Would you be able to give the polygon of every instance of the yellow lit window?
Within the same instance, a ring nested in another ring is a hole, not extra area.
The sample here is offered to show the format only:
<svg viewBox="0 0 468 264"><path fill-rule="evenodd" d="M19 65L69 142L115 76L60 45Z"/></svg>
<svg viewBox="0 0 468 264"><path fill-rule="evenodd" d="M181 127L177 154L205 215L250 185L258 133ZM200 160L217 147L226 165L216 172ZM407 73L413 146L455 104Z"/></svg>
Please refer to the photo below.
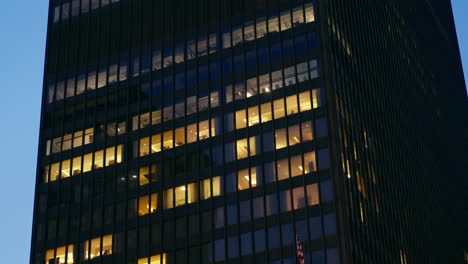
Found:
<svg viewBox="0 0 468 264"><path fill-rule="evenodd" d="M312 98L313 108L318 108L320 105L320 100L319 102L320 95L320 91L319 89L315 89L313 90L312 91Z"/></svg>
<svg viewBox="0 0 468 264"><path fill-rule="evenodd" d="M289 178L289 166L288 159L277 160L277 169L278 181L283 180Z"/></svg>
<svg viewBox="0 0 468 264"><path fill-rule="evenodd" d="M298 176L303 174L302 156L303 155L299 155L291 157L291 177L293 177Z"/></svg>
<svg viewBox="0 0 468 264"><path fill-rule="evenodd" d="M273 100L274 118L274 119L278 119L284 117L285 115L284 101L283 99L279 99L274 101Z"/></svg>
<svg viewBox="0 0 468 264"><path fill-rule="evenodd" d="M116 162L119 163L121 163L123 158L123 145L118 145L117 148Z"/></svg>
<svg viewBox="0 0 468 264"><path fill-rule="evenodd" d="M249 156L248 140L246 139L240 139L242 140L238 140L236 146L237 144L237 158L238 160L246 158Z"/></svg>
<svg viewBox="0 0 468 264"><path fill-rule="evenodd" d="M176 208L178 206L184 205L186 202L186 195L187 189L185 185L178 187L175 188L175 204Z"/></svg>
<svg viewBox="0 0 468 264"><path fill-rule="evenodd" d="M80 156L73 158L72 163L72 175L77 175L81 173L81 165L82 157Z"/></svg>
<svg viewBox="0 0 468 264"><path fill-rule="evenodd" d="M261 122L263 123L268 122L272 120L272 116L271 103L265 103L261 105Z"/></svg>
<svg viewBox="0 0 468 264"><path fill-rule="evenodd" d="M175 146L181 146L185 144L185 127L180 127L182 128L177 128L175 131Z"/></svg>
<svg viewBox="0 0 468 264"><path fill-rule="evenodd" d="M308 3L304 5L306 6L305 7L306 23L308 23L313 22L315 20L314 11L312 5L312 3Z"/></svg>
<svg viewBox="0 0 468 264"><path fill-rule="evenodd" d="M212 178L212 196L215 197L221 195L222 190L221 187L221 181L219 176L217 177Z"/></svg>
<svg viewBox="0 0 468 264"><path fill-rule="evenodd" d="M312 109L311 106L311 102L310 93L311 92L307 91L299 94L299 98L300 110L302 112Z"/></svg>
<svg viewBox="0 0 468 264"><path fill-rule="evenodd" d="M174 205L173 204L174 199L173 196L173 189L169 189L165 191L164 192L164 209L168 209L173 208Z"/></svg>
<svg viewBox="0 0 468 264"><path fill-rule="evenodd" d="M149 184L151 176L150 175L150 171L149 166L143 166L145 167L140 167L139 172L139 184L140 186L144 185Z"/></svg>
<svg viewBox="0 0 468 264"><path fill-rule="evenodd" d="M70 174L70 170L71 160L67 159L69 160L66 160L62 161L61 168L61 178L66 178L71 176Z"/></svg>
<svg viewBox="0 0 468 264"><path fill-rule="evenodd" d="M260 121L259 117L258 106L254 106L249 108L248 109L248 120L249 126L252 126L258 124Z"/></svg>
<svg viewBox="0 0 468 264"><path fill-rule="evenodd" d="M50 177L50 181L54 181L59 179L60 171L60 162L58 162L51 165Z"/></svg>
<svg viewBox="0 0 468 264"><path fill-rule="evenodd" d="M148 257L138 259L138 264L166 264L166 255L165 253L161 255L155 255L148 258Z"/></svg>
<svg viewBox="0 0 468 264"><path fill-rule="evenodd" d="M146 138L141 138L139 141L140 156L145 156L149 154L149 137L144 137Z"/></svg>
<svg viewBox="0 0 468 264"><path fill-rule="evenodd" d="M85 146L87 144L93 143L94 128L90 128L85 130L84 142Z"/></svg>
<svg viewBox="0 0 468 264"><path fill-rule="evenodd" d="M295 125L288 127L288 140L289 146L292 146L301 143L300 137L299 124L298 124L296 125Z"/></svg>
<svg viewBox="0 0 468 264"><path fill-rule="evenodd" d="M152 213L156 212L157 208L158 200L158 194L156 193L150 195L150 213Z"/></svg>
<svg viewBox="0 0 468 264"><path fill-rule="evenodd" d="M302 142L310 141L313 140L313 134L312 125L312 121L307 121L309 122L303 122L301 125L302 138Z"/></svg>
<svg viewBox="0 0 468 264"><path fill-rule="evenodd" d="M235 117L236 129L241 129L246 127L247 125L247 123L246 110L238 110L240 111L236 111Z"/></svg>
<svg viewBox="0 0 468 264"><path fill-rule="evenodd" d="M209 126L209 122L208 120L204 120L206 121L199 122L199 140L203 140L208 138L210 137L209 132L210 134Z"/></svg>
<svg viewBox="0 0 468 264"><path fill-rule="evenodd" d="M201 199L203 200L211 198L211 181L210 179L206 179L201 182L200 187L201 190L200 191Z"/></svg>
<svg viewBox="0 0 468 264"><path fill-rule="evenodd" d="M91 171L92 167L92 153L91 153L84 155L83 162L83 172L86 172Z"/></svg>
<svg viewBox="0 0 468 264"><path fill-rule="evenodd" d="M115 159L116 155L115 151L115 147L110 147L106 149L106 153L105 166L115 165L114 164L116 163Z"/></svg>
<svg viewBox="0 0 468 264"><path fill-rule="evenodd" d="M196 141L197 139L197 126L196 124L192 124L187 126L187 143L192 143Z"/></svg>
<svg viewBox="0 0 468 264"><path fill-rule="evenodd" d="M304 153L304 165L305 165L304 169L304 173L308 173L312 172L316 170L315 156L315 152Z"/></svg>
<svg viewBox="0 0 468 264"><path fill-rule="evenodd" d="M287 147L286 133L286 129L284 127L283 129L279 129L275 130L275 143L276 149L279 149Z"/></svg>
<svg viewBox="0 0 468 264"><path fill-rule="evenodd" d="M101 238L99 237L100 238L95 238L90 241L91 242L89 245L88 241L86 241L86 245L90 248L89 249L85 251L85 258L92 259L99 257L101 252L100 247Z"/></svg>
<svg viewBox="0 0 468 264"><path fill-rule="evenodd" d="M102 244L102 248L101 255L105 256L113 254L112 253L112 235L107 235L103 237Z"/></svg>
<svg viewBox="0 0 468 264"><path fill-rule="evenodd" d="M198 183L192 183L187 185L187 202L188 204L193 203L198 201Z"/></svg>
<svg viewBox="0 0 468 264"><path fill-rule="evenodd" d="M211 120L211 135L209 136L213 137L217 135L216 126L216 120L218 119L214 118L212 119Z"/></svg>
<svg viewBox="0 0 468 264"><path fill-rule="evenodd" d="M170 131L165 131L163 134L163 148L164 150L173 148L173 135L172 130L168 130Z"/></svg>
<svg viewBox="0 0 468 264"><path fill-rule="evenodd" d="M286 97L286 101L287 113L289 115L293 114L298 113L297 96L295 95L290 96Z"/></svg>
<svg viewBox="0 0 468 264"><path fill-rule="evenodd" d="M239 170L237 176L238 178L238 190L244 190L253 187L257 186L256 168L255 167L250 169L250 173L248 168L240 171Z"/></svg>
<svg viewBox="0 0 468 264"><path fill-rule="evenodd" d="M307 197L308 203L309 206L319 204L319 196L318 185L316 184L311 184L306 186Z"/></svg>
<svg viewBox="0 0 468 264"><path fill-rule="evenodd" d="M145 215L149 213L149 196L138 197L138 215L140 216Z"/></svg>
<svg viewBox="0 0 468 264"><path fill-rule="evenodd" d="M95 152L94 160L94 164L93 169L98 169L103 167L104 159L104 151L102 150Z"/></svg>
<svg viewBox="0 0 468 264"><path fill-rule="evenodd" d="M151 153L156 153L161 151L161 134L157 133L159 134L152 135L151 138Z"/></svg>
<svg viewBox="0 0 468 264"><path fill-rule="evenodd" d="M70 244L70 245L57 248L56 251L55 258L54 255L54 249L47 250L46 253L45 260L45 264L55 263L66 264L73 264L74 262L74 248L72 244Z"/></svg>
<svg viewBox="0 0 468 264"><path fill-rule="evenodd" d="M73 134L73 146L74 148L79 147L83 144L83 133L82 131L78 131L74 133ZM88 143L85 142L85 144L92 143L92 130L93 132L92 128L91 131L90 136L86 138Z"/></svg>

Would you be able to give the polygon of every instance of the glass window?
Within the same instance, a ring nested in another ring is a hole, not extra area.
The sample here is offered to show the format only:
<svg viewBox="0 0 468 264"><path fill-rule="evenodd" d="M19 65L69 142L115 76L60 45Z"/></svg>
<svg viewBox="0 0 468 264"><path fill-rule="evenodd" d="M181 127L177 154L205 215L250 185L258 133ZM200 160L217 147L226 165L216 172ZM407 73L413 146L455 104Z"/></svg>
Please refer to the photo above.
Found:
<svg viewBox="0 0 468 264"><path fill-rule="evenodd" d="M286 86L290 86L295 84L296 83L296 79L295 66L291 66L284 69L285 85ZM292 46L292 41L285 41L283 45L284 50L284 56L292 56L293 47ZM289 45L291 46L287 46L287 44ZM288 52L285 51L288 50Z"/></svg>
<svg viewBox="0 0 468 264"><path fill-rule="evenodd" d="M297 98L296 94L291 96L289 96L286 98L287 114L290 115L297 113L298 113Z"/></svg>
<svg viewBox="0 0 468 264"><path fill-rule="evenodd" d="M258 106L255 106L248 108L248 117L249 126L252 126L258 124L260 122L259 117L259 113Z"/></svg>
<svg viewBox="0 0 468 264"><path fill-rule="evenodd" d="M221 179L219 176L217 177L212 178L212 196L215 197L221 195L222 191L221 184Z"/></svg>
<svg viewBox="0 0 468 264"><path fill-rule="evenodd" d="M185 127L180 127L182 128L177 128L175 131L175 146L181 146L185 144Z"/></svg>
<svg viewBox="0 0 468 264"><path fill-rule="evenodd" d="M204 120L206 121L199 122L199 140L203 140L209 138L210 136L209 122L208 120Z"/></svg>
<svg viewBox="0 0 468 264"><path fill-rule="evenodd" d="M288 159L277 160L277 169L278 181L283 180L289 178L289 163Z"/></svg>
<svg viewBox="0 0 468 264"><path fill-rule="evenodd" d="M50 177L50 181L54 181L59 179L60 171L60 162L58 162L51 165Z"/></svg>
<svg viewBox="0 0 468 264"><path fill-rule="evenodd" d="M277 16L273 16L268 19L268 30L270 33L275 32L279 32L278 19L278 17Z"/></svg>
<svg viewBox="0 0 468 264"><path fill-rule="evenodd" d="M172 188L165 191L164 192L164 209L169 209L173 208L174 205L173 200L174 202L173 194L173 190Z"/></svg>
<svg viewBox="0 0 468 264"><path fill-rule="evenodd" d="M91 153L84 155L83 164L83 172L86 172L91 171L92 167L92 153Z"/></svg>
<svg viewBox="0 0 468 264"><path fill-rule="evenodd" d="M104 151L102 150L95 152L94 160L94 164L93 169L98 169L103 167L104 165Z"/></svg>
<svg viewBox="0 0 468 264"><path fill-rule="evenodd" d="M185 101L181 101L177 103L176 102L175 109L175 118L179 118L185 116Z"/></svg>
<svg viewBox="0 0 468 264"><path fill-rule="evenodd" d="M298 176L303 174L302 157L302 155L298 155L296 156L292 156L291 159L291 177L293 177Z"/></svg>
<svg viewBox="0 0 468 264"><path fill-rule="evenodd" d="M255 187L257 184L256 169L255 167L250 170L248 169L246 169L238 171L237 178L238 176L238 190L243 190L253 187Z"/></svg>
<svg viewBox="0 0 468 264"><path fill-rule="evenodd" d="M317 107L321 106L320 93L320 89L313 89L312 92L312 98L313 108L319 108Z"/></svg>
<svg viewBox="0 0 468 264"><path fill-rule="evenodd" d="M163 132L163 150L169 149L173 148L173 132L174 131L171 130Z"/></svg>
<svg viewBox="0 0 468 264"><path fill-rule="evenodd" d="M81 173L81 163L82 157L80 156L73 158L72 163L72 174L73 176L77 175Z"/></svg>
<svg viewBox="0 0 468 264"><path fill-rule="evenodd" d="M304 192L304 188L302 186L293 189L293 207L295 210L298 209L305 207L306 204Z"/></svg>
<svg viewBox="0 0 468 264"><path fill-rule="evenodd" d="M284 100L282 99L278 99L274 101L273 100L274 118L274 119L278 119L284 117L285 115Z"/></svg>
<svg viewBox="0 0 468 264"><path fill-rule="evenodd" d="M282 70L278 70L271 73L272 86L272 90L274 90L279 89L283 87L283 79Z"/></svg>
<svg viewBox="0 0 468 264"><path fill-rule="evenodd" d="M312 3L307 3L306 5L305 3L305 8L306 22L309 23L314 21L315 19L314 12L313 8Z"/></svg>
<svg viewBox="0 0 468 264"><path fill-rule="evenodd" d="M287 147L286 130L285 128L281 129L277 129L275 132L275 143L276 149L279 149Z"/></svg>
<svg viewBox="0 0 468 264"><path fill-rule="evenodd" d="M116 163L115 158L116 155L115 151L115 147L110 147L106 149L106 159L105 166L115 165L114 164Z"/></svg>
<svg viewBox="0 0 468 264"><path fill-rule="evenodd" d="M306 186L307 198L307 202L309 206L319 204L319 198L318 185L316 184L311 184Z"/></svg>
<svg viewBox="0 0 468 264"><path fill-rule="evenodd" d="M213 91L212 93L211 91L210 98L210 105L211 103L210 107L212 108L220 106L219 105L219 92L217 91Z"/></svg>
<svg viewBox="0 0 468 264"><path fill-rule="evenodd" d="M151 137L151 153L161 152L161 134L156 134L152 136ZM149 146L149 137L147 138L143 138L148 140L148 143L147 143ZM146 151L148 151L148 149L146 146Z"/></svg>
<svg viewBox="0 0 468 264"><path fill-rule="evenodd" d="M238 110L240 111L236 111L236 129L238 129L245 128L247 124L246 111L247 110Z"/></svg>
<svg viewBox="0 0 468 264"><path fill-rule="evenodd" d="M299 94L299 98L300 110L301 112L306 111L311 109L311 104L310 93L311 92L307 91Z"/></svg>
<svg viewBox="0 0 468 264"><path fill-rule="evenodd" d="M145 215L149 213L149 196L138 197L138 215L140 216Z"/></svg>
<svg viewBox="0 0 468 264"><path fill-rule="evenodd" d="M270 91L270 78L269 74L266 74L259 76L259 83L260 93L269 93Z"/></svg>
<svg viewBox="0 0 468 264"><path fill-rule="evenodd" d="M315 152L304 153L304 163L305 167L304 169L304 173L307 173L305 174L312 172L316 170L315 159Z"/></svg>
<svg viewBox="0 0 468 264"><path fill-rule="evenodd" d="M202 181L200 185L200 194L201 200L203 200L211 198L211 179L206 179Z"/></svg>
<svg viewBox="0 0 468 264"><path fill-rule="evenodd" d="M313 136L312 121L309 121L305 122L301 123L302 143L303 142L309 141L313 140Z"/></svg>
<svg viewBox="0 0 468 264"><path fill-rule="evenodd" d="M291 194L290 190L288 190L280 192L279 197L280 195L280 212L284 212L291 211L292 207L291 206Z"/></svg>
<svg viewBox="0 0 468 264"><path fill-rule="evenodd" d="M174 188L175 192L175 204L176 208L178 206L184 205L186 202L186 193L187 189L185 185L183 186L182 186Z"/></svg>
<svg viewBox="0 0 468 264"><path fill-rule="evenodd" d="M187 202L188 204L193 203L198 201L198 183L192 183L187 185L188 190L187 191ZM176 194L177 196L177 193Z"/></svg>
<svg viewBox="0 0 468 264"><path fill-rule="evenodd" d="M261 38L266 35L267 28L266 27L266 18L264 17L260 17L262 18L257 18L256 23L256 27L257 39L260 38Z"/></svg>
<svg viewBox="0 0 468 264"><path fill-rule="evenodd" d="M261 122L264 123L272 120L272 114L271 107L271 103L265 103L261 105Z"/></svg>
<svg viewBox="0 0 468 264"><path fill-rule="evenodd" d="M288 127L288 140L289 146L292 146L300 143L301 142L300 137L301 139L300 135L299 124L296 125Z"/></svg>
<svg viewBox="0 0 468 264"><path fill-rule="evenodd" d="M248 140L247 138L245 139L237 140L236 144L237 146L237 158L238 160L246 158L249 156Z"/></svg>
<svg viewBox="0 0 468 264"><path fill-rule="evenodd" d="M288 10L284 11L282 11L280 15L281 25L281 31L287 30L287 29L291 28L292 23L291 22L291 18L290 11Z"/></svg>
<svg viewBox="0 0 468 264"><path fill-rule="evenodd" d="M66 178L71 176L70 174L70 170L71 160L68 159L61 162L61 178Z"/></svg>
<svg viewBox="0 0 468 264"><path fill-rule="evenodd" d="M297 7L293 9L293 24L294 26L298 26L300 24L304 23L304 20L303 11L302 7Z"/></svg>

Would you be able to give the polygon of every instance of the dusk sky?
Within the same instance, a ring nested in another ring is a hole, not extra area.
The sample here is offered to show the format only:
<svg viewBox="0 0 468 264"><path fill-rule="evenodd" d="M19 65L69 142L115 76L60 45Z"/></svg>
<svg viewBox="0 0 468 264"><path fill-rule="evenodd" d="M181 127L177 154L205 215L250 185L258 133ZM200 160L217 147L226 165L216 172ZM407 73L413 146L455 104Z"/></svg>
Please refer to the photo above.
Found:
<svg viewBox="0 0 468 264"><path fill-rule="evenodd" d="M3 84L1 88L4 99L0 105L1 113L0 121L2 125L0 136L2 140L0 154L2 189L0 193L0 211L2 216L0 222L0 254L2 258L1 263L21 264L29 262L31 231L33 210L34 190L39 129L40 107L42 93L43 71L47 22L48 0L10 0L2 2L0 13L0 35L3 39L0 44L2 62L0 66L0 76ZM468 79L468 0L452 0L461 52L465 67L465 79Z"/></svg>

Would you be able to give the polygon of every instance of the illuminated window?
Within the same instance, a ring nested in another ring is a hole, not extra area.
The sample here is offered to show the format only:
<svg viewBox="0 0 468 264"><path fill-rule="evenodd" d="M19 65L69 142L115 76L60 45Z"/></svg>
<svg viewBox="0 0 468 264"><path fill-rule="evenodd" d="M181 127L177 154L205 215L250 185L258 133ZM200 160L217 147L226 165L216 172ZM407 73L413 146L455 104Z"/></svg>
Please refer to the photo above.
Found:
<svg viewBox="0 0 468 264"><path fill-rule="evenodd" d="M237 150L237 160L246 158L249 156L248 139L241 139L236 142Z"/></svg>
<svg viewBox="0 0 468 264"><path fill-rule="evenodd" d="M92 155L94 154L90 153L85 155L84 154L83 163L83 172L86 172L91 171L92 167Z"/></svg>
<svg viewBox="0 0 468 264"><path fill-rule="evenodd" d="M261 122L264 123L272 120L272 116L271 103L265 103L261 105Z"/></svg>
<svg viewBox="0 0 468 264"><path fill-rule="evenodd" d="M178 206L184 205L186 202L186 196L187 188L184 184L184 186L182 186L175 188L175 204L176 208Z"/></svg>
<svg viewBox="0 0 468 264"><path fill-rule="evenodd" d="M317 108L321 105L320 98L320 89L316 89L312 90L312 98L313 108Z"/></svg>
<svg viewBox="0 0 468 264"><path fill-rule="evenodd" d="M298 113L297 98L297 96L295 95L290 96L286 97L286 101L287 113L289 115L293 114Z"/></svg>
<svg viewBox="0 0 468 264"><path fill-rule="evenodd" d="M177 128L175 131L175 146L181 146L185 144L185 127L180 127L182 128Z"/></svg>
<svg viewBox="0 0 468 264"><path fill-rule="evenodd" d="M70 244L71 245L65 246L63 246L56 249L55 258L54 255L54 249L47 250L46 253L45 260L45 264L52 264L50 263L57 264L71 264L75 263L74 246Z"/></svg>
<svg viewBox="0 0 468 264"><path fill-rule="evenodd" d="M94 160L94 164L93 169L98 169L103 167L104 159L104 151L102 150L95 152Z"/></svg>
<svg viewBox="0 0 468 264"><path fill-rule="evenodd" d="M152 136L151 137L151 153L161 152L161 134L156 134ZM147 147L145 147L146 152L147 151ZM149 137L148 138L149 140ZM149 146L149 143L148 144Z"/></svg>
<svg viewBox="0 0 468 264"><path fill-rule="evenodd" d="M291 177L293 177L298 176L303 174L302 156L303 155L299 155L291 157Z"/></svg>
<svg viewBox="0 0 468 264"><path fill-rule="evenodd" d="M149 146L150 148L149 141L149 137L144 137L146 138L142 138L139 140L139 144L140 156L145 156L149 154Z"/></svg>
<svg viewBox="0 0 468 264"><path fill-rule="evenodd" d="M220 177L216 177L212 178L212 195L213 197L220 196L222 192L221 183Z"/></svg>
<svg viewBox="0 0 468 264"><path fill-rule="evenodd" d="M208 138L210 137L209 122L208 120L204 120L206 121L199 122L199 140L203 140Z"/></svg>
<svg viewBox="0 0 468 264"><path fill-rule="evenodd" d="M246 110L238 110L240 111L236 111L235 117L236 121L236 129L241 129L246 127L247 125Z"/></svg>
<svg viewBox="0 0 468 264"><path fill-rule="evenodd" d="M304 165L305 165L304 169L304 173L307 173L305 174L312 172L316 170L315 152L304 153Z"/></svg>
<svg viewBox="0 0 468 264"><path fill-rule="evenodd" d="M258 124L260 122L259 117L259 113L258 106L255 106L248 108L248 120L249 126L252 126Z"/></svg>
<svg viewBox="0 0 468 264"><path fill-rule="evenodd" d="M164 209L168 209L173 208L174 205L173 200L174 202L173 193L173 189L169 189L165 191L164 192Z"/></svg>
<svg viewBox="0 0 468 264"><path fill-rule="evenodd" d="M157 208L157 206L158 198L156 193L154 194L153 194L141 197L138 198L138 215L140 216L156 212Z"/></svg>
<svg viewBox="0 0 468 264"><path fill-rule="evenodd" d="M197 124L192 124L187 126L187 143L192 143L196 141L197 139Z"/></svg>
<svg viewBox="0 0 468 264"><path fill-rule="evenodd" d="M301 139L300 134L299 124L295 125L288 127L288 142L289 146L292 146L301 143Z"/></svg>
<svg viewBox="0 0 468 264"><path fill-rule="evenodd" d="M311 109L311 104L310 91L306 91L299 94L299 98L300 110L301 112L306 111Z"/></svg>
<svg viewBox="0 0 468 264"><path fill-rule="evenodd" d="M275 130L275 143L276 149L279 149L287 147L286 130L285 128L281 128L283 129L279 129Z"/></svg>
<svg viewBox="0 0 468 264"><path fill-rule="evenodd" d="M211 179L206 179L202 181L200 185L200 195L202 200L203 200L211 198Z"/></svg>
<svg viewBox="0 0 468 264"><path fill-rule="evenodd" d="M313 136L312 121L307 121L309 122L303 122L301 125L302 141L304 142L313 140Z"/></svg>
<svg viewBox="0 0 468 264"><path fill-rule="evenodd" d="M193 203L198 201L198 183L191 183L187 185L187 202L188 204ZM176 194L177 196L177 193Z"/></svg>
<svg viewBox="0 0 468 264"><path fill-rule="evenodd" d="M289 163L288 159L277 160L277 171L278 181L283 180L289 178Z"/></svg>
<svg viewBox="0 0 468 264"><path fill-rule="evenodd" d="M81 173L81 165L82 157L80 156L72 159L72 174L73 176L77 175Z"/></svg>
<svg viewBox="0 0 468 264"><path fill-rule="evenodd" d="M166 254L165 253L161 255L154 255L150 257L147 257L138 259L138 263L136 264L166 264L167 262L166 258Z"/></svg>
<svg viewBox="0 0 468 264"><path fill-rule="evenodd" d="M316 184L311 184L306 186L307 198L307 202L309 206L315 205L319 204L319 196L318 185Z"/></svg>
<svg viewBox="0 0 468 264"><path fill-rule="evenodd" d="M71 160L63 160L61 164L61 178L66 178L71 176L70 174L70 170Z"/></svg>
<svg viewBox="0 0 468 264"><path fill-rule="evenodd" d="M293 198L293 208L294 210L298 209L303 208L306 206L306 198L304 194L304 187L302 186L295 188L292 190Z"/></svg>
<svg viewBox="0 0 468 264"><path fill-rule="evenodd" d="M96 238L84 242L84 245L85 259L93 259L101 256L111 255L112 253L112 235L107 235L103 237L102 236L102 241L100 237ZM101 248L101 243L102 242L102 246Z"/></svg>
<svg viewBox="0 0 468 264"><path fill-rule="evenodd" d="M163 150L165 150L173 148L173 131L171 130L169 131L165 131L163 134Z"/></svg>
<svg viewBox="0 0 468 264"><path fill-rule="evenodd" d="M251 168L249 173L249 169L245 169L240 171L239 170L237 174L238 184L238 190L243 190L257 186L257 179L256 168L254 167L252 168Z"/></svg>
<svg viewBox="0 0 468 264"><path fill-rule="evenodd" d="M305 7L306 23L308 23L313 22L315 19L314 12L313 8L312 3L308 3L304 5L306 6Z"/></svg>
<svg viewBox="0 0 468 264"><path fill-rule="evenodd" d="M274 101L273 100L274 118L274 119L278 119L284 117L285 115L284 101L283 99L279 99Z"/></svg>

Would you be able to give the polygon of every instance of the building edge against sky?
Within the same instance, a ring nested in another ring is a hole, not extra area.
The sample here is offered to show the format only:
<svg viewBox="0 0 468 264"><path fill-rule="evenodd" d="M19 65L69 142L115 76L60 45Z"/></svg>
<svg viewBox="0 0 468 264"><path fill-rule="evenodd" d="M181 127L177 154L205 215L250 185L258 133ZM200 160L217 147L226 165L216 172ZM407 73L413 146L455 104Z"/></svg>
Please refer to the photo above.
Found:
<svg viewBox="0 0 468 264"><path fill-rule="evenodd" d="M246 1L57 0L50 3L31 256L31 263L262 263L296 263L295 236L302 242L306 263L467 263L468 255L463 198L467 170L467 102L450 2L423 0L378 3L366 0L359 5L341 1L266 0Z"/></svg>

